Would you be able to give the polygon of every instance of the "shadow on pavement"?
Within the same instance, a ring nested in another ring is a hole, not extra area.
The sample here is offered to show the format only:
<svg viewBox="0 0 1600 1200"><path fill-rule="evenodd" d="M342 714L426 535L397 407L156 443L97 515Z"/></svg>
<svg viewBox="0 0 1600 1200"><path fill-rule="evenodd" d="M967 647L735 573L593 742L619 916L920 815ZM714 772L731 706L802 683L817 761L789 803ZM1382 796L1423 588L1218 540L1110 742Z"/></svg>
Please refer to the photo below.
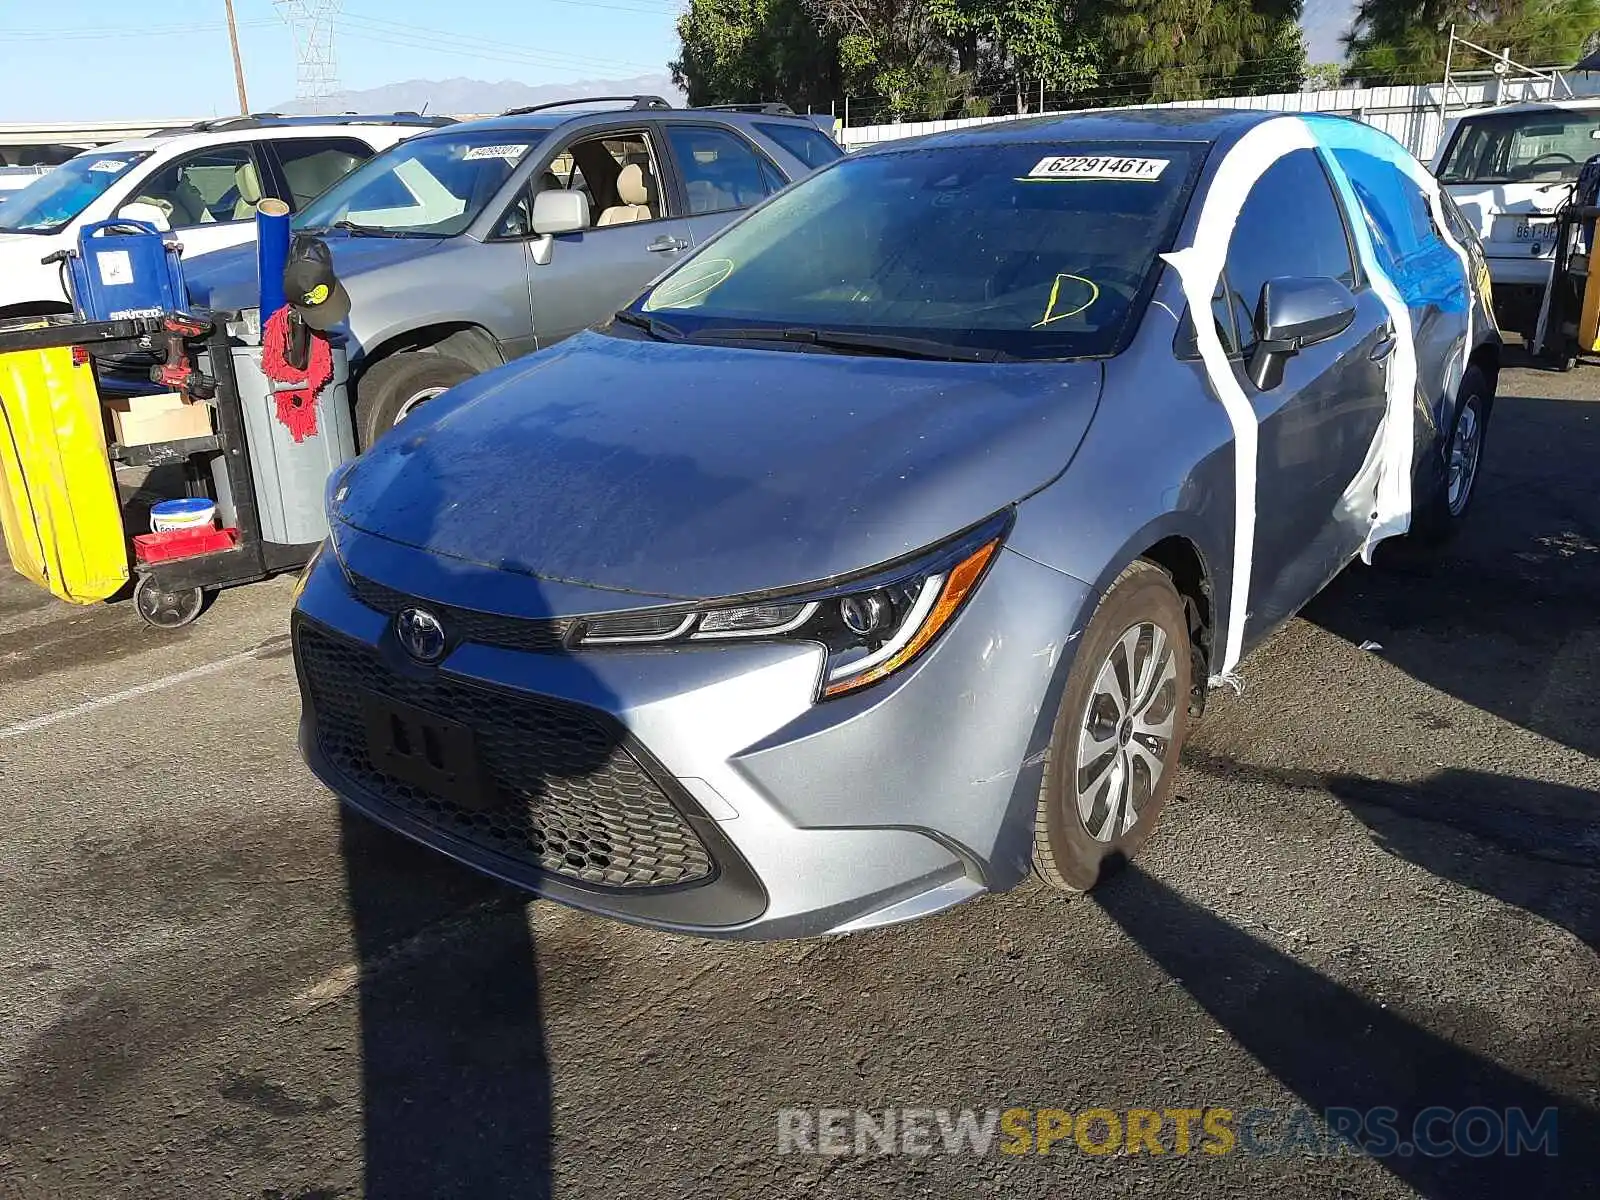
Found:
<svg viewBox="0 0 1600 1200"><path fill-rule="evenodd" d="M457 866L431 850L414 845L346 808L342 813L342 839L354 942L360 965L359 998L364 1116L364 1196L372 1200L497 1197L540 1200L550 1195L550 1080L543 1033L535 949L528 922L527 895Z"/></svg>
<svg viewBox="0 0 1600 1200"><path fill-rule="evenodd" d="M1364 824L1378 847L1445 880L1492 897L1562 927L1600 954L1600 791L1460 769L1447 769L1421 781L1399 781L1312 770L1274 768L1188 751L1182 760L1186 768L1222 781L1236 780L1294 790L1316 790L1330 793Z"/></svg>
<svg viewBox="0 0 1600 1200"><path fill-rule="evenodd" d="M1182 985L1221 1027L1318 1115L1331 1108L1393 1108L1401 1143L1409 1144L1418 1115L1439 1104L1459 1111L1478 1104L1499 1112L1520 1107L1534 1122L1546 1108L1558 1108L1558 1154L1427 1157L1415 1152L1382 1157L1385 1168L1425 1197L1444 1199L1594 1194L1596 1148L1600 1146L1600 1113L1519 1075L1371 1001L1211 913L1134 867L1095 890L1092 897L1153 961ZM1278 1114L1277 1131L1282 1136L1285 1114Z"/></svg>
<svg viewBox="0 0 1600 1200"><path fill-rule="evenodd" d="M1366 825L1379 847L1446 880L1493 897L1562 926L1600 954L1600 792L1452 768L1418 784L1343 775L1328 776L1323 785ZM1459 839L1441 835L1441 827L1488 843L1489 853L1465 852Z"/></svg>
<svg viewBox="0 0 1600 1200"><path fill-rule="evenodd" d="M1448 548L1431 554L1389 553L1376 568L1351 566L1302 612L1303 617L1357 646L1369 640L1381 643L1383 657L1423 683L1590 756L1600 756L1600 707L1591 699L1600 687L1600 470L1600 403L1501 395L1492 417L1477 494L1459 539Z"/></svg>

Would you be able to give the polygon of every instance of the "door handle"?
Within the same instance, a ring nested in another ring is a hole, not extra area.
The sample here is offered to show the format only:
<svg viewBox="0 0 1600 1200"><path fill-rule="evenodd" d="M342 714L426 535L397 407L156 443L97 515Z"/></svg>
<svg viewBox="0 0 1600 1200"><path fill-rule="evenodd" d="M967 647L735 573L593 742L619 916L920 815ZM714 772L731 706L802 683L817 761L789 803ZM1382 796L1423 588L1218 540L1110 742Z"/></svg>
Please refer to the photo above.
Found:
<svg viewBox="0 0 1600 1200"><path fill-rule="evenodd" d="M689 243L684 239L669 235L662 235L645 248L650 252L672 252L688 249Z"/></svg>
<svg viewBox="0 0 1600 1200"><path fill-rule="evenodd" d="M1370 359L1376 363L1383 363L1391 356L1395 349L1397 344L1395 336L1391 332L1370 351Z"/></svg>

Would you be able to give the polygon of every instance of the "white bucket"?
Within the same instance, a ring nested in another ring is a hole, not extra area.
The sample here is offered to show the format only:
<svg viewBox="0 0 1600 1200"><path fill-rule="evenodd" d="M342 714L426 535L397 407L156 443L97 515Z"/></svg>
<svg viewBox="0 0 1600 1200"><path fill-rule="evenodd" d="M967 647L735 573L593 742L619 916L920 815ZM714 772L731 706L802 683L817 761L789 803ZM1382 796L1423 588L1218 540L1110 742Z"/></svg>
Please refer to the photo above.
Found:
<svg viewBox="0 0 1600 1200"><path fill-rule="evenodd" d="M201 498L191 498L164 501L153 506L150 514L151 530L157 532L210 527L214 525L216 514L216 502Z"/></svg>

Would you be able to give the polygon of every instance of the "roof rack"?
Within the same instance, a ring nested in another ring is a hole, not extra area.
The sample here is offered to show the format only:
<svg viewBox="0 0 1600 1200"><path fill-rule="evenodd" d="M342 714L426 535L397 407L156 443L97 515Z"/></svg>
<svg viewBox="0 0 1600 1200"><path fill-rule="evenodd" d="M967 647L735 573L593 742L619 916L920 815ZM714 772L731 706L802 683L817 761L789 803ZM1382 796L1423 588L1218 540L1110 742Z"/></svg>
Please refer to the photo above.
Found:
<svg viewBox="0 0 1600 1200"><path fill-rule="evenodd" d="M541 111L574 105L607 102L631 102L631 108L622 111L657 110L673 108L668 101L657 95L639 94L635 95L618 95L588 96L513 108L505 111L502 116L525 115Z"/></svg>
<svg viewBox="0 0 1600 1200"><path fill-rule="evenodd" d="M422 116L413 112L401 112L385 114L289 115L273 112L246 114L201 120L190 125L169 127L155 131L155 136L167 136L184 133L255 129L278 126L317 125L402 124L435 127L456 123L456 118L440 116Z"/></svg>
<svg viewBox="0 0 1600 1200"><path fill-rule="evenodd" d="M723 104L694 106L699 110L721 111L778 116L798 116L791 106L782 102L762 102L757 103Z"/></svg>

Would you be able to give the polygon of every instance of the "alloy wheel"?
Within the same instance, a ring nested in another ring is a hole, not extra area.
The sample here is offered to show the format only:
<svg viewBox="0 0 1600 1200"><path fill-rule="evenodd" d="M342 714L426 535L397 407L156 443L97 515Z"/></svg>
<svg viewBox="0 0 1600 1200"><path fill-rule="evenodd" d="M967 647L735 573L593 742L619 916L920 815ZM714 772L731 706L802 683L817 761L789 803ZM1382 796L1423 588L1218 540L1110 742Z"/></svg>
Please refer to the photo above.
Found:
<svg viewBox="0 0 1600 1200"><path fill-rule="evenodd" d="M1177 715L1176 658L1166 633L1155 623L1142 622L1127 629L1115 643L1097 676L1079 736L1076 789L1079 815L1090 837L1109 843L1132 829L1161 779L1172 742Z"/></svg>
<svg viewBox="0 0 1600 1200"><path fill-rule="evenodd" d="M1474 395L1467 398L1457 421L1450 448L1447 499L1450 516L1459 516L1464 511L1471 496L1481 456L1483 426L1480 416L1480 400Z"/></svg>

